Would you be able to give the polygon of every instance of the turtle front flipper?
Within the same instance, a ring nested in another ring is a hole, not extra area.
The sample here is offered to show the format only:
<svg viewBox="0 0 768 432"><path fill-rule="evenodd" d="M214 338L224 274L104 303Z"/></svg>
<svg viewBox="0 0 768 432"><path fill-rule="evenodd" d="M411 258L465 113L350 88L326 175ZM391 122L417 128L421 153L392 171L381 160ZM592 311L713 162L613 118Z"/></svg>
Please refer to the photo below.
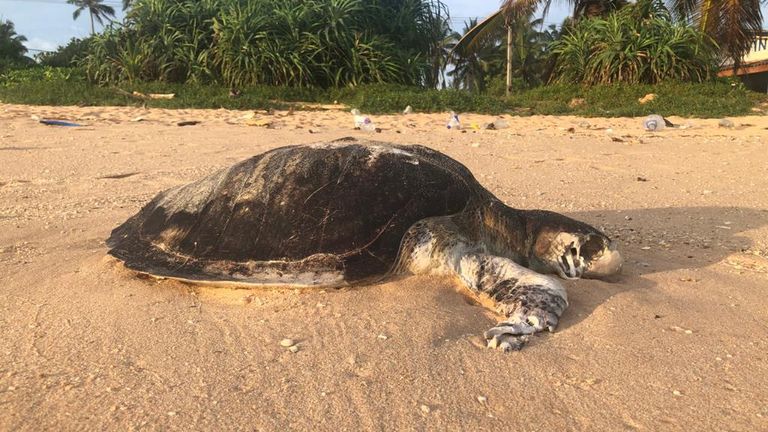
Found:
<svg viewBox="0 0 768 432"><path fill-rule="evenodd" d="M486 296L494 302L495 309L507 318L484 333L489 347L506 351L519 350L528 340L529 335L546 330L554 331L561 315L568 306L566 289L556 279L536 273L506 258L484 254L467 254L461 258L456 272L471 291Z"/></svg>
<svg viewBox="0 0 768 432"><path fill-rule="evenodd" d="M560 317L568 305L566 291L559 281L519 265L511 259L486 253L484 245L469 240L455 224L451 217L425 219L414 225L404 237L400 258L400 270L406 270L418 274L441 274L457 276L469 290L492 301L496 310L506 318L485 333L489 347L508 351L520 349L532 334L545 330L554 331Z"/></svg>

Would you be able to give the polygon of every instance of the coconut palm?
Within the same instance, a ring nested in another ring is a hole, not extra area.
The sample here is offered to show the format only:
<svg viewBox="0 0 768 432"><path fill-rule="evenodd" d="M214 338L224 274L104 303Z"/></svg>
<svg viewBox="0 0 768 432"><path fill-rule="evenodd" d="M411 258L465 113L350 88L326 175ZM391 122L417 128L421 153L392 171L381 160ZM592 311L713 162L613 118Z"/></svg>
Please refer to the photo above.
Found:
<svg viewBox="0 0 768 432"><path fill-rule="evenodd" d="M82 12L87 9L90 16L91 29L92 35L95 34L94 19L103 25L105 18L109 20L115 16L115 9L108 5L103 4L103 0L67 0L67 3L78 7L73 13L73 20L77 20Z"/></svg>
<svg viewBox="0 0 768 432"><path fill-rule="evenodd" d="M464 36L456 45L455 50L465 55L473 51L492 35L502 29L506 28L507 52L507 96L511 90L513 73L512 69L515 31L516 27L525 27L532 16L540 5L544 5L544 15L546 16L552 0L504 0L498 10L483 20L476 26L468 32ZM626 4L628 0L572 0L574 17L587 16L601 16L619 8Z"/></svg>
<svg viewBox="0 0 768 432"><path fill-rule="evenodd" d="M485 78L501 63L505 60L500 55L500 49L503 38L503 29L500 30L493 34L488 34L482 44L478 44L472 51L465 54L461 54L454 50L452 62L455 66L448 74L452 79L452 86L456 88L462 88L472 91L484 91L486 83ZM477 26L477 19L472 18L464 24L463 35L466 35L470 31ZM459 34L455 35L456 40L460 40L463 36Z"/></svg>
<svg viewBox="0 0 768 432"><path fill-rule="evenodd" d="M691 22L697 26L699 30L710 36L720 47L724 55L733 60L735 68L749 49L754 36L762 31L762 14L760 0L673 0L672 9L678 16Z"/></svg>
<svg viewBox="0 0 768 432"><path fill-rule="evenodd" d="M24 46L23 42L27 41L26 37L16 34L13 22L7 20L0 23L0 63L15 63L23 61L27 52L27 48Z"/></svg>

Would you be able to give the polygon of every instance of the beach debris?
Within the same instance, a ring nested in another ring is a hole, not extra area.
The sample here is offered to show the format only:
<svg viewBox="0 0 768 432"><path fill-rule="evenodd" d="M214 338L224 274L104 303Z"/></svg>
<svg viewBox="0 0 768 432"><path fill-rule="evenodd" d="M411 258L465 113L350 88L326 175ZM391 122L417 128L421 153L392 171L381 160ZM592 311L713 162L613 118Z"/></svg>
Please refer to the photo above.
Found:
<svg viewBox="0 0 768 432"><path fill-rule="evenodd" d="M147 95L150 99L164 99L168 100L169 99L173 99L176 95L173 93L162 94L156 93L151 93Z"/></svg>
<svg viewBox="0 0 768 432"><path fill-rule="evenodd" d="M242 94L241 90L240 90L236 88L230 88L228 97L229 96L231 98L238 98Z"/></svg>
<svg viewBox="0 0 768 432"><path fill-rule="evenodd" d="M487 402L487 397L482 395L478 395L477 397L477 401L482 404L488 403Z"/></svg>
<svg viewBox="0 0 768 432"><path fill-rule="evenodd" d="M133 118L129 121L134 122L139 122L144 121L144 117L140 116Z"/></svg>
<svg viewBox="0 0 768 432"><path fill-rule="evenodd" d="M355 130L361 130L367 132L381 132L381 129L376 128L373 122L368 116L362 115L358 109L354 109L350 111L353 115Z"/></svg>
<svg viewBox="0 0 768 432"><path fill-rule="evenodd" d="M612 142L625 142L625 140L619 137L613 136L611 138Z"/></svg>
<svg viewBox="0 0 768 432"><path fill-rule="evenodd" d="M673 393L673 395L678 397L682 396L682 394L679 390L675 390L671 393Z"/></svg>
<svg viewBox="0 0 768 432"><path fill-rule="evenodd" d="M718 126L722 128L732 128L735 126L733 122L734 121L732 121L728 119L720 119L718 123Z"/></svg>
<svg viewBox="0 0 768 432"><path fill-rule="evenodd" d="M657 96L657 95L653 93L648 93L650 94L647 94L641 98L637 99L640 104L644 104L654 101Z"/></svg>
<svg viewBox="0 0 768 432"><path fill-rule="evenodd" d="M243 123L249 126L261 127L272 128L274 123L270 120L261 119L257 118L252 118L247 120Z"/></svg>
<svg viewBox="0 0 768 432"><path fill-rule="evenodd" d="M483 129L490 130L496 130L505 129L509 127L509 123L504 119L503 118L499 118L494 121L490 123L487 123L483 125Z"/></svg>
<svg viewBox="0 0 768 432"><path fill-rule="evenodd" d="M201 123L200 121L192 120L188 121L181 121L176 123L178 127L179 126L181 127L186 126L191 126L196 125Z"/></svg>
<svg viewBox="0 0 768 432"><path fill-rule="evenodd" d="M355 129L358 129L365 123L366 119L371 120L366 116L362 115L360 111L356 108L351 110L351 114L353 115L354 125Z"/></svg>
<svg viewBox="0 0 768 432"><path fill-rule="evenodd" d="M280 346L285 347L283 348L288 348L295 345L297 343L292 339L288 338L284 338L286 339L283 339L279 342Z"/></svg>
<svg viewBox="0 0 768 432"><path fill-rule="evenodd" d="M591 124L589 122L585 121L582 121L578 123L578 126L582 128L589 129L591 128Z"/></svg>
<svg viewBox="0 0 768 432"><path fill-rule="evenodd" d="M388 338L389 337L383 334L379 334L377 337L378 339L383 340L387 340Z"/></svg>
<svg viewBox="0 0 768 432"><path fill-rule="evenodd" d="M449 129L461 130L461 123L460 123L458 115L453 111L451 111L450 114L446 127Z"/></svg>
<svg viewBox="0 0 768 432"><path fill-rule="evenodd" d="M403 114L404 115L408 115L412 113L413 111L412 107L409 105L404 109Z"/></svg>
<svg viewBox="0 0 768 432"><path fill-rule="evenodd" d="M576 131L574 127L570 127L565 130L570 133L575 133L575 131Z"/></svg>
<svg viewBox="0 0 768 432"><path fill-rule="evenodd" d="M636 181L641 182L647 182L648 180L647 178L639 176L637 176L636 179Z"/></svg>
<svg viewBox="0 0 768 432"><path fill-rule="evenodd" d="M575 108L577 107L586 105L586 99L582 98L572 98L568 105L571 108Z"/></svg>
<svg viewBox="0 0 768 432"><path fill-rule="evenodd" d="M429 414L431 411L430 407L428 405L422 404L421 403L420 410L425 414Z"/></svg>
<svg viewBox="0 0 768 432"><path fill-rule="evenodd" d="M654 114L646 117L643 121L643 126L646 131L650 131L654 132L663 130L667 125L667 121L663 117L659 115Z"/></svg>
<svg viewBox="0 0 768 432"><path fill-rule="evenodd" d="M39 123L51 126L74 127L81 127L84 125L64 120L50 119L41 119L40 118Z"/></svg>
<svg viewBox="0 0 768 432"><path fill-rule="evenodd" d="M681 328L683 327L678 326L674 325L676 326L671 326L670 329L676 332L679 332L687 334L692 334L693 332L692 330Z"/></svg>
<svg viewBox="0 0 768 432"><path fill-rule="evenodd" d="M289 351L292 353L297 353L299 351L299 347L297 345L293 345L289 347L288 350Z"/></svg>

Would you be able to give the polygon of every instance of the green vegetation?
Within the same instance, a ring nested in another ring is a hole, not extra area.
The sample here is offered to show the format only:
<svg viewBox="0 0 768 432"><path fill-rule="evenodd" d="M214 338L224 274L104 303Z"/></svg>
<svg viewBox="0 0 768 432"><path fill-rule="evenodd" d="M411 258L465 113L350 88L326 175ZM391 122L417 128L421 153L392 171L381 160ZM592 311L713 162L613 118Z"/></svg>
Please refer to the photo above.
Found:
<svg viewBox="0 0 768 432"><path fill-rule="evenodd" d="M443 112L447 111L526 115L634 116L653 114L704 117L717 117L748 114L757 103L766 101L765 95L749 92L742 85L723 80L701 83L681 83L669 82L653 85L620 85L598 86L556 85L542 86L516 93L508 98L475 93L456 89L436 90L410 86L377 84L338 89L329 89L265 86L261 85L243 87L241 97L229 98L229 87L217 84L143 83L124 83L113 87L97 86L89 83L79 69L49 68L34 68L0 74L0 100L9 103L67 105L94 105L141 106L172 108L213 108L248 109L285 108L291 106L301 109L301 103L331 103L336 101L372 114L401 112L405 106L411 105L416 112ZM134 91L145 93L176 93L177 97L170 100L142 100L126 95ZM653 102L643 105L637 99L648 93L655 93L659 96ZM584 105L569 107L573 98L582 98L586 101Z"/></svg>
<svg viewBox="0 0 768 432"><path fill-rule="evenodd" d="M151 81L205 83L216 83L229 86L268 85L335 87L386 82L435 87L445 66L447 53L442 45L449 30L445 5L438 0L137 0L132 3L123 26L110 28L93 38L90 51L83 63L88 78L100 83Z"/></svg>
<svg viewBox="0 0 768 432"><path fill-rule="evenodd" d="M727 11L716 11L718 0L706 0L716 15L700 16L691 11L705 3L687 2L687 12L676 9L674 17L660 0L640 0L631 4L623 0L574 0L574 15L559 30L554 26L544 29L541 20L529 20L534 7L549 0L507 1L499 12L478 24L470 21L461 35L450 30L447 10L441 0L124 0L122 6L128 10L124 23L110 23L104 31L82 40L75 38L56 52L38 55L39 66L24 65L24 37L15 34L12 22L0 23L0 100L12 103L90 105L145 105L150 107L257 109L290 107L312 109L311 104L338 102L371 114L400 112L408 104L417 112L460 112L602 116L640 116L650 114L714 117L747 114L767 97L747 91L740 83L713 78L720 58L715 39L702 32L711 20L721 22ZM68 0L97 19L111 17L101 0ZM176 93L171 100L147 99L146 93ZM658 96L651 103L641 104L637 100L650 92ZM750 20L728 25L737 28ZM571 104L577 98L586 102Z"/></svg>
<svg viewBox="0 0 768 432"><path fill-rule="evenodd" d="M714 76L718 57L717 47L711 39L703 33L683 23L674 22L669 12L660 0L641 0L603 18L590 18L581 20L565 31L561 38L551 45L551 52L556 60L553 81L563 83L580 83L588 85L618 83L655 83L671 80L701 82Z"/></svg>
<svg viewBox="0 0 768 432"><path fill-rule="evenodd" d="M80 38L73 38L65 45L59 47L55 52L41 52L35 56L40 65L45 66L66 68L76 66L78 61L85 57L88 51L91 38L78 39Z"/></svg>

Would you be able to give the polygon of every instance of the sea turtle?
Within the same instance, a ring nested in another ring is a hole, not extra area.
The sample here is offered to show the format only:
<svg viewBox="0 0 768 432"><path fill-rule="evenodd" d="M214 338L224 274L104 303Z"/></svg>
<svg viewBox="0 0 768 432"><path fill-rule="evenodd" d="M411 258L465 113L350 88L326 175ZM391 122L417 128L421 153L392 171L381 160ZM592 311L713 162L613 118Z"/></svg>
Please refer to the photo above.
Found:
<svg viewBox="0 0 768 432"><path fill-rule="evenodd" d="M565 279L608 276L618 272L623 261L613 242L595 227L545 210L520 210L508 207L477 182L467 167L434 149L347 138L325 143L281 147L259 154L190 184L162 191L136 214L114 230L107 242L110 254L123 261L128 268L151 275L214 285L255 286L335 286L368 283L399 274L435 274L455 276L473 292L490 298L505 319L484 334L490 346L506 350L519 349L530 334L546 329L553 331L568 302L565 289L556 279L541 273L554 273Z"/></svg>

